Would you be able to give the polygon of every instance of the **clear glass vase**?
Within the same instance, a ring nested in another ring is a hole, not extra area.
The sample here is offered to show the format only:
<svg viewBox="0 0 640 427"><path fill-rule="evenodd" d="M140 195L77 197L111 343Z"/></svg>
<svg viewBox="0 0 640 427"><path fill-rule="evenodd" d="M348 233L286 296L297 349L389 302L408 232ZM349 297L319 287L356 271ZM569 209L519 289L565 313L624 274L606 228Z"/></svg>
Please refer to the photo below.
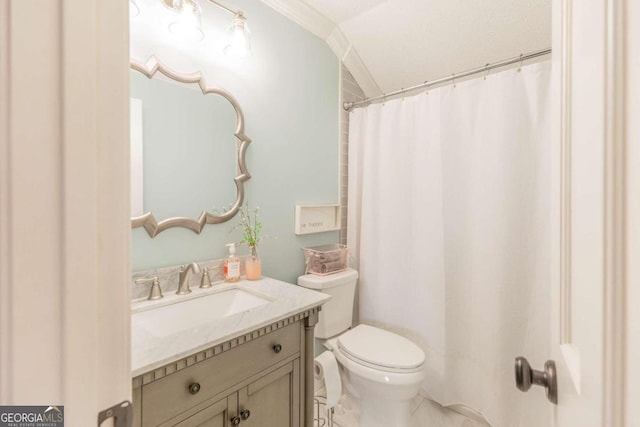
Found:
<svg viewBox="0 0 640 427"><path fill-rule="evenodd" d="M245 260L245 271L246 279L251 280L257 280L261 278L261 261L255 246L250 246L250 253L249 257Z"/></svg>

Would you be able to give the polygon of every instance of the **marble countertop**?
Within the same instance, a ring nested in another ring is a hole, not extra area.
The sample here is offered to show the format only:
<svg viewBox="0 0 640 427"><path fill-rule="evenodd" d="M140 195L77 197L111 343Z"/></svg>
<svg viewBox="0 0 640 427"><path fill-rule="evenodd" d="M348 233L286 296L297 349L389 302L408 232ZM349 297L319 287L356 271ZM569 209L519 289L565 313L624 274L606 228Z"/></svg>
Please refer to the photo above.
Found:
<svg viewBox="0 0 640 427"><path fill-rule="evenodd" d="M192 288L192 293L185 296L172 293L157 301L137 300L132 301L131 337L132 365L132 378L136 377L147 372L254 330L323 304L331 298L329 295L270 278L263 278L256 281L241 280L235 283L219 283L208 289ZM139 313L173 304L173 311L183 305L188 309L190 304L182 304L192 299L234 288L242 289L270 299L269 303L235 314L211 321L205 321L196 327L164 334L155 333L146 326Z"/></svg>

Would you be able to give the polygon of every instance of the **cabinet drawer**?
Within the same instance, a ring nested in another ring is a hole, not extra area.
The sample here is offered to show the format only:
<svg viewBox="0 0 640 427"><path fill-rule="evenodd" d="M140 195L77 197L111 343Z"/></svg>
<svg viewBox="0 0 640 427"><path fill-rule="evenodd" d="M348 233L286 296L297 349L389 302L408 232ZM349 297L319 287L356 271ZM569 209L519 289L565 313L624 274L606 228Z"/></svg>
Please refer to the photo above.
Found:
<svg viewBox="0 0 640 427"><path fill-rule="evenodd" d="M232 387L247 378L299 352L301 336L301 323L297 322L224 352L218 355L167 376L142 387L142 426L155 426ZM195 383L199 384L199 390L193 394L194 388ZM277 353L273 348L277 345L281 347Z"/></svg>

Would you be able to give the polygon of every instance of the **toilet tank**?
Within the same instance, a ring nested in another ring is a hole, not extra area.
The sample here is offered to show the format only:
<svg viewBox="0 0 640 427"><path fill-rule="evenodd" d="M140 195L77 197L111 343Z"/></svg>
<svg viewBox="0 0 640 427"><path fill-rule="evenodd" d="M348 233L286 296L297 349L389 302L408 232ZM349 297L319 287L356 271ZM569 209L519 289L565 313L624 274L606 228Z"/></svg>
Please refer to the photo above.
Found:
<svg viewBox="0 0 640 427"><path fill-rule="evenodd" d="M324 293L333 296L330 300L323 305L319 315L319 320L315 328L315 334L316 338L326 339L337 335L348 329L352 326L353 307L356 283L358 278L358 271L351 269L342 272L323 276L309 274L298 277L298 285Z"/></svg>

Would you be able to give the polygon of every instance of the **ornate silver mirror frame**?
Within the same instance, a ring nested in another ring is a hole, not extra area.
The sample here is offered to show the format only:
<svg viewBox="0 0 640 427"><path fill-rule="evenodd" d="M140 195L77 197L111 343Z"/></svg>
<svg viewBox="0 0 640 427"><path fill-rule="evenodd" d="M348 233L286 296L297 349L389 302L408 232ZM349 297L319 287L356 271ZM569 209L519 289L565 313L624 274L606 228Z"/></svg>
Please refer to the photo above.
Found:
<svg viewBox="0 0 640 427"><path fill-rule="evenodd" d="M244 117L241 109L235 98L225 90L215 87L209 86L200 72L192 74L181 74L173 71L161 63L153 56L144 64L139 63L131 58L130 63L131 69L138 71L150 79L158 72L171 79L182 83L193 84L198 84L203 94L217 94L226 99L234 108L236 115L236 126L234 135L241 142L238 151L238 159L239 175L234 178L237 191L235 201L230 209L220 215L214 215L204 210L197 219L182 217L169 218L158 222L151 211L139 216L131 218L132 228L144 227L150 237L154 237L160 232L173 227L181 227L190 229L199 235L205 224L221 223L230 220L239 210L244 198L244 182L251 178L247 170L245 160L246 150L251 141L244 133Z"/></svg>

